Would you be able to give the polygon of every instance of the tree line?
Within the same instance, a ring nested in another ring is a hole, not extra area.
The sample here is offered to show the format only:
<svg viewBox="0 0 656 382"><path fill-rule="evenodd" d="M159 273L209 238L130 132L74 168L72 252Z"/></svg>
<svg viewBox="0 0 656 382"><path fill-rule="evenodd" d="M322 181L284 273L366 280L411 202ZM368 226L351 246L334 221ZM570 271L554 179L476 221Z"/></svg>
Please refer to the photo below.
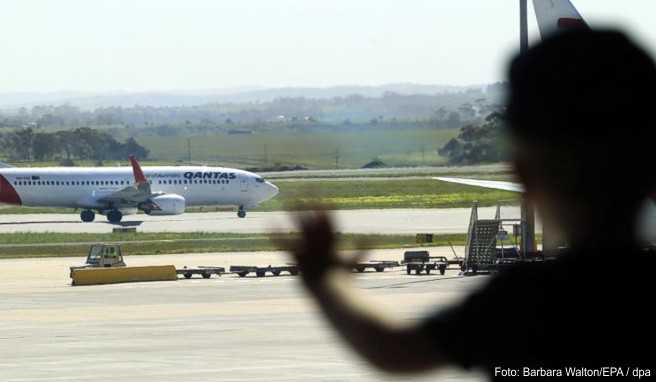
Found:
<svg viewBox="0 0 656 382"><path fill-rule="evenodd" d="M56 128L107 127L146 128L164 125L175 126L218 126L251 124L275 126L280 125L311 125L317 123L336 125L375 125L382 122L396 121L428 121L436 128L448 128L459 127L487 114L496 108L503 86L489 86L488 91L476 90L450 93L407 95L388 92L379 97L369 97L358 95L320 99L300 97L285 97L266 102L218 103L193 106L161 106L99 107L89 110L67 104L61 105L43 105L0 111L0 128Z"/></svg>
<svg viewBox="0 0 656 382"><path fill-rule="evenodd" d="M493 112L487 116L481 124L472 124L462 127L458 136L452 139L437 152L448 159L450 165L461 165L483 163L491 163L508 160L508 152L505 139L505 119L503 114L499 112Z"/></svg>
<svg viewBox="0 0 656 382"><path fill-rule="evenodd" d="M134 155L140 159L147 159L149 151L138 143L134 138L129 138L124 142L119 142L110 134L101 130L84 127L75 129L50 132L41 131L30 128L23 128L0 134L0 150L6 155L9 160L34 161L65 160L69 162L76 160L124 160L130 155Z"/></svg>

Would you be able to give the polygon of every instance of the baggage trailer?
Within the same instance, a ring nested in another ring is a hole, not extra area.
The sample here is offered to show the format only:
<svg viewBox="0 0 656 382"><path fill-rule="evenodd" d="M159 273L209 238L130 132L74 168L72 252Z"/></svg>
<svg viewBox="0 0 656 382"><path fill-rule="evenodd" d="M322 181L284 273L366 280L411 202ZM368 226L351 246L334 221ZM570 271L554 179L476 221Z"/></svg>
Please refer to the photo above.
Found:
<svg viewBox="0 0 656 382"><path fill-rule="evenodd" d="M299 271L297 265L275 266L270 265L266 267L250 266L231 266L229 269L230 273L236 274L240 277L245 277L250 273L254 273L258 277L262 277L266 276L267 271L274 276L280 276L283 271L293 276L298 275Z"/></svg>
<svg viewBox="0 0 656 382"><path fill-rule="evenodd" d="M399 267L400 263L397 261L378 261L374 260L372 261L356 263L352 270L362 273L367 269L371 269L377 272L384 272L385 269Z"/></svg>
<svg viewBox="0 0 656 382"><path fill-rule="evenodd" d="M406 267L406 271L408 275L414 271L417 276L423 272L429 275L431 271L438 270L442 276L444 275L446 270L449 265L449 262L447 258L443 256L439 256L431 257L428 251L406 251L404 254L404 258L403 263Z"/></svg>
<svg viewBox="0 0 656 382"><path fill-rule="evenodd" d="M208 279L213 275L217 275L219 277L226 272L224 267L206 266L200 266L196 268L184 266L185 267L176 269L176 275L183 275L185 279L190 279L194 275L199 275L203 278Z"/></svg>

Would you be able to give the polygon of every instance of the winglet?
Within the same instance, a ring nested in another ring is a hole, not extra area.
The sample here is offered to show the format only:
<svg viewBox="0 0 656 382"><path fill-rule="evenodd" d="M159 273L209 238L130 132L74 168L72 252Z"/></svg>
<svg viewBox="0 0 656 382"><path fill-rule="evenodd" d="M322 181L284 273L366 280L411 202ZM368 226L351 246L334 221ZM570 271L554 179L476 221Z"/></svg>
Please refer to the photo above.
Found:
<svg viewBox="0 0 656 382"><path fill-rule="evenodd" d="M146 177L145 177L140 165L136 158L132 155L131 156L130 154L129 159L132 166L136 185L148 183L147 182L147 181Z"/></svg>
<svg viewBox="0 0 656 382"><path fill-rule="evenodd" d="M541 37L545 39L552 34L560 31L579 28L586 29L590 29L584 19L570 0L534 0L533 2Z"/></svg>

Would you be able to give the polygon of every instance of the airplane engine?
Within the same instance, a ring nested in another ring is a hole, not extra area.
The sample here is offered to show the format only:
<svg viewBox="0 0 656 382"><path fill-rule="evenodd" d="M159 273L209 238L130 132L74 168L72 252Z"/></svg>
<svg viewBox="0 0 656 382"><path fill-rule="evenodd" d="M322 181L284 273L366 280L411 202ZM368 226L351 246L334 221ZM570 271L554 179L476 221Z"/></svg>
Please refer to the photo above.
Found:
<svg viewBox="0 0 656 382"><path fill-rule="evenodd" d="M160 215L176 215L183 214L185 210L186 202L184 197L176 194L165 194L167 195L154 196L150 201L145 203L140 207L146 214L159 216Z"/></svg>

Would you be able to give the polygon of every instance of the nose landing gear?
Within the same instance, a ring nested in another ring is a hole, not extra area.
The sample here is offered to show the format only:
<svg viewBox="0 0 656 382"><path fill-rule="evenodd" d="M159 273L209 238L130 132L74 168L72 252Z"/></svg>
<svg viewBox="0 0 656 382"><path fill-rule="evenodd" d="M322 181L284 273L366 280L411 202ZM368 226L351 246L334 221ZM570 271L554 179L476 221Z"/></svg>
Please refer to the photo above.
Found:
<svg viewBox="0 0 656 382"><path fill-rule="evenodd" d="M240 206L238 211L237 216L240 218L245 218L246 216L246 211L244 207L245 206Z"/></svg>

